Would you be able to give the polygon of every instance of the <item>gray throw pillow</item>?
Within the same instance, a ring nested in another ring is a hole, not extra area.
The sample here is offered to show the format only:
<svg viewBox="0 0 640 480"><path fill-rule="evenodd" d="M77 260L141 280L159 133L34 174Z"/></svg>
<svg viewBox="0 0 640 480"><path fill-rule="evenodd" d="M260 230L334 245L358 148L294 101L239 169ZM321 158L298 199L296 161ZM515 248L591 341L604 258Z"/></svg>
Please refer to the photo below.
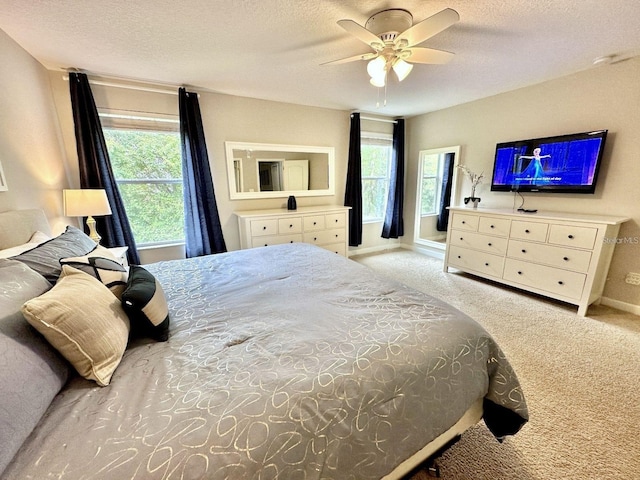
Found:
<svg viewBox="0 0 640 480"><path fill-rule="evenodd" d="M58 353L34 328L29 325L20 312L23 303L49 290L51 286L47 280L24 264L16 261L0 259L0 446L0 476L22 444L42 417L52 400L66 382L70 372L70 366Z"/></svg>
<svg viewBox="0 0 640 480"><path fill-rule="evenodd" d="M32 249L17 256L10 258L22 262L46 278L52 285L56 282L61 272L60 260L64 258L82 256L94 250L97 246L96 242L76 227L68 226L64 233Z"/></svg>

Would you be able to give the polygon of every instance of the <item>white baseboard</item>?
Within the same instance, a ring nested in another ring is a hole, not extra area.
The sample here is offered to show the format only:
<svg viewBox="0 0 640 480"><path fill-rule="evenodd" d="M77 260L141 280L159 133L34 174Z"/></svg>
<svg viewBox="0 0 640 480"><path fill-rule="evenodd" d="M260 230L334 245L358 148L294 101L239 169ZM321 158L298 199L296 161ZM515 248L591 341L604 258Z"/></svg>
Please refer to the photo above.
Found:
<svg viewBox="0 0 640 480"><path fill-rule="evenodd" d="M402 244L402 248L410 250L432 257L442 260L444 260L445 254L445 250L439 248L426 245L411 244L411 245L406 244Z"/></svg>
<svg viewBox="0 0 640 480"><path fill-rule="evenodd" d="M617 309L623 311L637 315L640 315L640 306L624 302L610 298L606 297L601 297L600 303L604 305L612 307Z"/></svg>
<svg viewBox="0 0 640 480"><path fill-rule="evenodd" d="M391 244L387 244L364 248L358 247L354 248L350 248L348 252L348 257L367 254L393 250L398 249L403 247L403 244L399 243L395 243Z"/></svg>

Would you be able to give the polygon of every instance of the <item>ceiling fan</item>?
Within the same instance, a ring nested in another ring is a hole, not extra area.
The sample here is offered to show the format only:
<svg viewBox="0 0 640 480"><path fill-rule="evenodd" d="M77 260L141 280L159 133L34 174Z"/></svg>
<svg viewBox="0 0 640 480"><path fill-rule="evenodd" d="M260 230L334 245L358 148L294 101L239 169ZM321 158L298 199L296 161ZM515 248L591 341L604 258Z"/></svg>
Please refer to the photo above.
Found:
<svg viewBox="0 0 640 480"><path fill-rule="evenodd" d="M352 20L344 19L337 22L346 31L370 46L373 51L325 63L323 65L344 63L361 60L368 61L367 71L371 77L370 82L377 87L385 87L388 71L393 70L400 81L407 77L413 67L412 63L431 64L443 64L451 60L454 54L450 52L423 47L415 46L450 27L460 19L459 15L455 10L447 8L413 25L413 17L409 11L402 9L387 9L372 15L366 22L364 27Z"/></svg>

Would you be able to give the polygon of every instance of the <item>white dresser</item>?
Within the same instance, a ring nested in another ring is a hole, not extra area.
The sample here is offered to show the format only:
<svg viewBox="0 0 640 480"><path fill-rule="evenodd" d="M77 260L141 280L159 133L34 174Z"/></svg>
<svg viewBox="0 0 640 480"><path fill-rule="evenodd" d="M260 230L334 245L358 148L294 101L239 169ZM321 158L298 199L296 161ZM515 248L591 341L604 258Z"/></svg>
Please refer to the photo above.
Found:
<svg viewBox="0 0 640 480"><path fill-rule="evenodd" d="M313 244L347 257L348 247L348 217L349 207L339 206L319 206L317 207L300 207L296 210L287 210L283 209L242 211L235 212L239 223L240 240L242 249L288 243L301 242Z"/></svg>
<svg viewBox="0 0 640 480"><path fill-rule="evenodd" d="M577 305L579 315L584 316L589 305L599 300L602 294L620 226L629 218L599 215L588 215L554 212L521 213L513 210L479 209L452 207L447 236L447 245L444 268L446 272L451 267L532 292Z"/></svg>

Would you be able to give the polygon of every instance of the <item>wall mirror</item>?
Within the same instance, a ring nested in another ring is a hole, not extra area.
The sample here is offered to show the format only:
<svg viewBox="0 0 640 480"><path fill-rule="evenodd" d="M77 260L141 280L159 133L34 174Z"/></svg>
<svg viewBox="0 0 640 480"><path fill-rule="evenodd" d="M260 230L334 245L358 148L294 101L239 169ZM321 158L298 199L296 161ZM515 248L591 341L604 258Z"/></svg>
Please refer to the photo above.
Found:
<svg viewBox="0 0 640 480"><path fill-rule="evenodd" d="M239 142L225 142L230 199L251 199L287 197L291 195L298 196L326 196L335 194L335 155L333 147L286 145Z"/></svg>
<svg viewBox="0 0 640 480"><path fill-rule="evenodd" d="M444 206L450 204L452 199L456 198L457 175L460 152L460 146L442 148L419 151L419 165L417 179L417 191L414 236L414 242L435 251L445 251L447 221L440 214L445 211ZM445 216L449 214L447 210Z"/></svg>

